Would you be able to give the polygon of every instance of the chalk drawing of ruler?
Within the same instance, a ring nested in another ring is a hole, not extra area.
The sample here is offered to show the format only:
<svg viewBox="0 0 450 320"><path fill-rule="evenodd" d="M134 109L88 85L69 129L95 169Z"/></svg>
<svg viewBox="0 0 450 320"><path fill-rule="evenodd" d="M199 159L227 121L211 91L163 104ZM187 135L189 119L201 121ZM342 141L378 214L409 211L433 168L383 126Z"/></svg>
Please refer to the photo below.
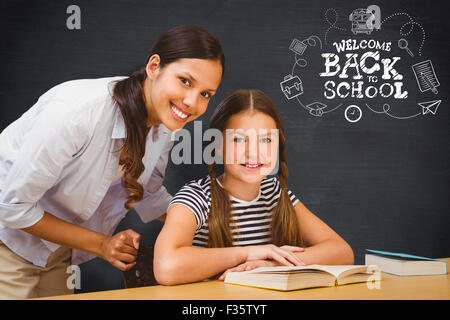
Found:
<svg viewBox="0 0 450 320"><path fill-rule="evenodd" d="M439 93L438 92L437 88L440 84L438 80L434 69L431 60L426 60L413 65L412 69L415 75L420 91L422 92L430 90L435 94Z"/></svg>

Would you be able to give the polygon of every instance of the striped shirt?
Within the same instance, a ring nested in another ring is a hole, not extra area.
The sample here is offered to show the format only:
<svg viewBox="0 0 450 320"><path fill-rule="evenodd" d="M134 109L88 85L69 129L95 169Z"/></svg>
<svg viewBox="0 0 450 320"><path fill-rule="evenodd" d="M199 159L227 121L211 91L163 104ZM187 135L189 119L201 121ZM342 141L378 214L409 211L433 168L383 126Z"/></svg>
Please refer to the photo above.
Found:
<svg viewBox="0 0 450 320"><path fill-rule="evenodd" d="M230 228L232 233L234 246L260 245L271 243L270 227L273 210L276 206L281 193L280 183L277 177L266 178L262 180L258 196L253 201L246 201L238 199L230 195L231 205L231 217ZM197 223L197 227L192 246L207 247L208 241L208 215L210 210L211 202L210 186L211 180L209 174L207 177L189 182L174 196L169 206L176 203L182 204L188 207L194 215ZM295 196L288 188L288 193L294 206L300 201Z"/></svg>

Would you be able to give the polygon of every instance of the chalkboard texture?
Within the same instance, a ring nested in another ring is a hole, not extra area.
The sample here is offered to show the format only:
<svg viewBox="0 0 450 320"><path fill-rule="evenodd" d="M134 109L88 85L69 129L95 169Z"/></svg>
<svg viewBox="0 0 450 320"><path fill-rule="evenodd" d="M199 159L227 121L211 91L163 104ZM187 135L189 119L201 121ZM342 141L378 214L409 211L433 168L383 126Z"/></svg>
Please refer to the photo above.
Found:
<svg viewBox="0 0 450 320"><path fill-rule="evenodd" d="M449 207L450 183L449 36L449 21L444 1L301 1L297 0L221 1L200 0L184 1L163 0L155 1L13 1L0 2L0 34L2 45L0 64L0 131L35 103L39 96L56 84L72 79L127 75L142 66L148 50L158 35L173 26L190 24L204 27L219 37L226 55L226 69L222 83L201 121L203 131L208 128L208 121L218 103L235 89L256 87L269 95L278 107L286 128L289 164L289 186L307 207L333 228L353 247L356 264L364 263L364 250L368 248L437 258L450 256ZM166 174L165 186L174 194L185 182L206 175L205 164L176 165L170 161ZM114 285L96 282L93 278L91 283L83 282L85 291L109 288ZM95 274L97 266L91 262L84 275ZM194 122L186 126L194 136ZM154 227L142 231L154 232ZM124 221L119 227L127 227Z"/></svg>

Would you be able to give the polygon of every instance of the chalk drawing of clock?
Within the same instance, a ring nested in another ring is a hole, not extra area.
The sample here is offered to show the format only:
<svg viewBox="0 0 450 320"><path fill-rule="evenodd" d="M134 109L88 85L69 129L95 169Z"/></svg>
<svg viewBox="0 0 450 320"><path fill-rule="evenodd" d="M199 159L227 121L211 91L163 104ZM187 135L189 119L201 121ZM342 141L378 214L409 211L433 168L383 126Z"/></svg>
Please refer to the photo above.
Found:
<svg viewBox="0 0 450 320"><path fill-rule="evenodd" d="M344 113L345 117L349 122L354 123L360 120L362 116L362 110L357 106L355 105L351 105L346 108Z"/></svg>

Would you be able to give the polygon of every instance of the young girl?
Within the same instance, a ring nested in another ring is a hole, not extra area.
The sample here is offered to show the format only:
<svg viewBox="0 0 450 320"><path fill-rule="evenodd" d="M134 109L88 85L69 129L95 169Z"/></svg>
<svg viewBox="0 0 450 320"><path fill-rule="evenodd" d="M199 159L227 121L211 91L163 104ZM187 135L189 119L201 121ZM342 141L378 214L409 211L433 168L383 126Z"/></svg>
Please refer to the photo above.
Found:
<svg viewBox="0 0 450 320"><path fill-rule="evenodd" d="M222 78L225 60L221 45L217 37L202 28L194 26L179 26L163 32L153 45L143 66L128 77L111 77L68 81L49 90L22 117L11 124L0 134L0 299L20 299L72 293L67 287L67 268L71 262L77 264L98 256L124 271L134 267L140 236L130 229L111 235L128 210L134 207L146 223L164 214L172 198L163 185L168 156L172 144L170 132L178 130L204 113Z"/></svg>
<svg viewBox="0 0 450 320"><path fill-rule="evenodd" d="M156 242L155 249L154 272L158 283L170 285L198 281L220 274L219 279L223 280L226 272L247 270L262 266L320 264L353 264L353 252L349 245L328 226L306 208L287 187L288 175L285 132L280 116L273 102L259 90L238 90L225 99L218 107L211 119L210 128L219 129L223 136L224 173L217 178L214 163L208 166L209 176L186 184L173 198L169 207L165 224ZM278 165L278 177L266 177Z"/></svg>

